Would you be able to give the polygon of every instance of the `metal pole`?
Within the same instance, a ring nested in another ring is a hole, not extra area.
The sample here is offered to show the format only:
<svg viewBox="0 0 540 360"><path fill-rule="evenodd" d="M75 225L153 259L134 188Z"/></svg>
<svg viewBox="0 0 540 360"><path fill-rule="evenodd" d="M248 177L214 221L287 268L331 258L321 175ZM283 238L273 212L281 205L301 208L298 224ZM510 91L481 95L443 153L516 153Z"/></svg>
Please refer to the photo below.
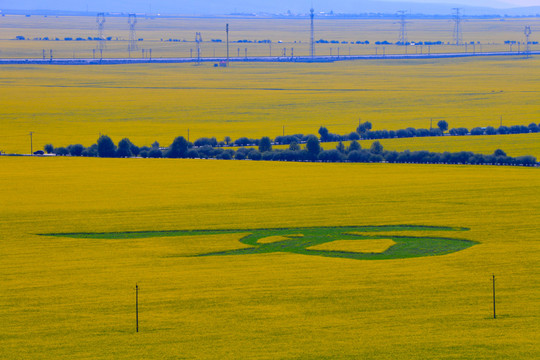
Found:
<svg viewBox="0 0 540 360"><path fill-rule="evenodd" d="M30 153L32 156L33 152L33 142L32 135L33 137L33 132L30 132L30 137L31 147L31 151Z"/></svg>
<svg viewBox="0 0 540 360"><path fill-rule="evenodd" d="M311 18L310 27L310 56L313 58L315 54L314 43L314 10L312 7L310 10L310 20Z"/></svg>
<svg viewBox="0 0 540 360"><path fill-rule="evenodd" d="M138 284L136 284L136 332L139 332L139 326L138 309Z"/></svg>
<svg viewBox="0 0 540 360"><path fill-rule="evenodd" d="M493 281L493 318L496 319L496 310L495 293L495 276L493 273L492 277Z"/></svg>
<svg viewBox="0 0 540 360"><path fill-rule="evenodd" d="M229 24L226 24L226 34L227 50L227 67L229 67Z"/></svg>

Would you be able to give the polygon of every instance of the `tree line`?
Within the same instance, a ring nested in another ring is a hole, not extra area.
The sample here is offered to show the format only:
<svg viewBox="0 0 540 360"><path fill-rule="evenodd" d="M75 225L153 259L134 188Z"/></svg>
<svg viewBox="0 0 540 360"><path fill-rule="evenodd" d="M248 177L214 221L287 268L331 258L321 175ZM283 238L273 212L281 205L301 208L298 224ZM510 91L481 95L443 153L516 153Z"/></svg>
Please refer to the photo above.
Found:
<svg viewBox="0 0 540 360"><path fill-rule="evenodd" d="M411 127L395 130L378 130L372 131L372 124L369 122L360 122L355 132L343 135L335 134L330 133L326 127L320 126L319 133L322 142L332 142L363 139L368 140L419 137L425 137L444 136L450 125L444 120L437 122L437 128L424 129L422 128L418 129ZM483 127L475 127L470 130L464 127L452 128L447 133L452 136L476 135L500 135L513 134L536 133L540 132L540 124L532 123L527 126L523 125L515 125L507 127L502 125L497 128L491 126Z"/></svg>
<svg viewBox="0 0 540 360"><path fill-rule="evenodd" d="M80 144L70 145L64 148L54 148L50 143L44 147L47 152L62 155L119 158L137 157L148 158L175 158L239 160L289 161L352 162L372 163L379 162L397 163L452 164L487 164L535 166L537 162L535 157L529 156L509 157L504 151L497 149L493 154L487 155L465 151L440 153L427 151L412 151L406 150L401 152L385 150L379 141L374 141L369 149L363 149L358 141L354 140L346 147L340 140L335 149L325 150L321 148L319 139L314 135L307 135L304 149L300 147L299 143L295 141L290 142L287 149L274 149L270 137L263 137L255 142L258 144L247 147L242 146L236 149L220 147L207 144L196 146L182 136L176 137L170 146L163 148L156 142L150 147L145 146L141 147L136 146L127 138L120 140L117 146L108 135L102 135L95 144L86 148Z"/></svg>

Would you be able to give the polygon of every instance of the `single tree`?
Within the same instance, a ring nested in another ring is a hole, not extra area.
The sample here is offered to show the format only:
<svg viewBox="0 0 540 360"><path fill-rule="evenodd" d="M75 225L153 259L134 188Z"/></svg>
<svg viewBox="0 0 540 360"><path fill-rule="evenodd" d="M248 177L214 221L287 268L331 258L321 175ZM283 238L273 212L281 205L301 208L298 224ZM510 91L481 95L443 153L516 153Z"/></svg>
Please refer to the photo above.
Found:
<svg viewBox="0 0 540 360"><path fill-rule="evenodd" d="M272 146L270 138L265 136L266 137L262 137L259 143L259 152L262 153L269 151L272 151Z"/></svg>
<svg viewBox="0 0 540 360"><path fill-rule="evenodd" d="M371 146L370 151L372 154L378 155L382 154L383 150L383 146L381 145L379 141L374 141Z"/></svg>
<svg viewBox="0 0 540 360"><path fill-rule="evenodd" d="M118 148L116 154L117 157L125 158L130 157L132 156L131 147L132 143L131 142L128 138L123 138L118 144Z"/></svg>
<svg viewBox="0 0 540 360"><path fill-rule="evenodd" d="M494 155L498 157L501 156L507 156L507 155L503 150L499 149L497 149L496 151L495 149Z"/></svg>
<svg viewBox="0 0 540 360"><path fill-rule="evenodd" d="M361 145L356 140L352 140L350 144L348 150L349 152L353 151L357 151L361 149Z"/></svg>
<svg viewBox="0 0 540 360"><path fill-rule="evenodd" d="M50 154L54 152L54 148L52 144L48 144L44 146L44 150L48 153L46 154Z"/></svg>
<svg viewBox="0 0 540 360"><path fill-rule="evenodd" d="M341 153L345 153L346 150L344 145L340 140L338 144L336 147L337 150Z"/></svg>
<svg viewBox="0 0 540 360"><path fill-rule="evenodd" d="M321 126L318 132L320 135L320 137L321 141L325 142L328 141L329 133L328 129L325 127Z"/></svg>
<svg viewBox="0 0 540 360"><path fill-rule="evenodd" d="M299 151L300 149L300 147L296 141L294 141L289 144L289 150L294 151Z"/></svg>
<svg viewBox="0 0 540 360"><path fill-rule="evenodd" d="M188 143L186 139L182 136L180 136L175 138L168 151L165 155L169 158L182 158L186 156L188 149Z"/></svg>
<svg viewBox="0 0 540 360"><path fill-rule="evenodd" d="M68 146L68 150L69 150L71 156L81 156L84 149L83 145L79 144L76 144Z"/></svg>
<svg viewBox="0 0 540 360"><path fill-rule="evenodd" d="M444 135L444 132L448 130L448 123L444 120L440 120L437 124L439 128L443 133Z"/></svg>
<svg viewBox="0 0 540 360"><path fill-rule="evenodd" d="M230 144L231 140L232 139L228 136L225 136L224 138L224 142L228 145Z"/></svg>
<svg viewBox="0 0 540 360"><path fill-rule="evenodd" d="M140 152L140 148L137 146L133 144L131 144L130 147L131 152L133 156L138 156Z"/></svg>
<svg viewBox="0 0 540 360"><path fill-rule="evenodd" d="M312 135L309 135L307 139L306 146L306 148L309 154L316 157L319 153L321 150L319 141L316 136Z"/></svg>
<svg viewBox="0 0 540 360"><path fill-rule="evenodd" d="M97 142L98 148L98 153L99 157L115 157L116 153L116 147L111 138L106 135L102 135L98 140Z"/></svg>
<svg viewBox="0 0 540 360"><path fill-rule="evenodd" d="M364 135L369 132L372 128L372 124L369 122L363 122L365 123L360 123L356 130L357 130L357 133L361 135Z"/></svg>

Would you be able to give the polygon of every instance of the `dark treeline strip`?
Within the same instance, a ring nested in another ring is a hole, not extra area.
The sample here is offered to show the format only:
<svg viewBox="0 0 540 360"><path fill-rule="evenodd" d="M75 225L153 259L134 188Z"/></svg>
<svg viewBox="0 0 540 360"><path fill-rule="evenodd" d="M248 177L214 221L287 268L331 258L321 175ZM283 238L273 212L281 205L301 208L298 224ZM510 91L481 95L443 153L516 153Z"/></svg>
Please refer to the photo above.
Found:
<svg viewBox="0 0 540 360"><path fill-rule="evenodd" d="M345 135L331 134L326 127L320 127L319 132L322 142L332 142L363 139L368 140L399 138L426 137L443 136L448 129L448 123L442 120L437 123L438 128L424 129L417 129L410 127L405 129L393 130L379 130L371 131L372 125L370 122L360 123L355 132ZM476 127L470 130L464 127L452 128L447 133L452 136L479 135L501 135L512 134L535 133L540 132L540 124L531 123L527 126L521 125L516 125L508 127L502 126L495 128L491 126L485 127ZM278 137L275 141L278 142Z"/></svg>
<svg viewBox="0 0 540 360"><path fill-rule="evenodd" d="M321 142L332 142L385 139L419 137L443 136L448 128L448 123L442 120L437 123L438 128L426 129L416 129L411 127L397 130L381 130L371 131L372 126L370 122L361 122L355 131L345 135L331 134L326 127L320 126L319 133ZM260 146L261 139L253 139L245 137L241 137L233 141L230 137L226 136L223 141L219 141L214 137L209 138L205 137L197 139L192 143L186 141L188 148L203 154L211 154L207 157L215 157L222 153L234 155L234 150L226 152L221 150L209 151L208 147L214 148L238 146L239 147ZM164 157L163 150L156 141L151 147L136 147L129 139L125 138L118 145L118 149L110 139L101 141L108 143L105 157L127 157L131 156L152 157ZM449 129L448 134L453 136L476 135L497 135L531 133L540 133L540 124L531 123L527 126L521 125L507 126L501 126L497 129L493 127L476 127L470 130L462 127ZM54 148L51 144L46 145L44 150L49 154L53 152L57 155L88 156L103 156L99 149L99 139L97 144L85 148L79 144L72 145L65 147ZM308 139L313 135L296 134L292 135L277 136L270 144L277 145L287 145L307 143ZM120 155L112 155L117 149ZM44 153L40 150L36 154ZM196 155L192 150L191 155ZM270 139L266 137L262 139Z"/></svg>
<svg viewBox="0 0 540 360"><path fill-rule="evenodd" d="M319 139L314 135L305 136L305 148L301 149L299 144L295 141L290 142L288 149L273 149L271 139L264 137L256 141L258 147L241 147L237 149L219 147L207 144L196 147L182 136L175 138L172 144L166 148L161 148L156 141L151 147L138 147L125 137L116 145L108 136L104 135L98 139L97 143L87 148L79 144L72 145L55 149L51 144L45 146L45 151L59 155L102 157L110 157L175 158L239 160L289 161L320 162L351 162L374 163L378 162L397 163L448 164L477 164L510 165L533 166L537 165L536 158L530 155L517 157L507 156L505 152L498 148L492 155L476 154L468 151L438 153L426 151L412 151L406 150L401 152L384 150L379 141L374 141L369 149L362 149L360 143L353 139L347 148L340 140L335 149L323 150L320 145Z"/></svg>

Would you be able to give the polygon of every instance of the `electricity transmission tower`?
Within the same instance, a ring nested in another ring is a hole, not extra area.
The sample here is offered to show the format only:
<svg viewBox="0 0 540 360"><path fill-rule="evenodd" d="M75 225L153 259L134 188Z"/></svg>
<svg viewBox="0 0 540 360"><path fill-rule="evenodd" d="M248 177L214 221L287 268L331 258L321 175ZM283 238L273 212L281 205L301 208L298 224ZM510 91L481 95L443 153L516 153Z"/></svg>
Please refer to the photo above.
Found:
<svg viewBox="0 0 540 360"><path fill-rule="evenodd" d="M138 49L136 36L135 27L137 20L136 14L132 13L128 15L129 33L129 34L128 52L135 51Z"/></svg>
<svg viewBox="0 0 540 360"><path fill-rule="evenodd" d="M461 45L462 45L463 42L462 37L462 31L461 24L462 20L460 12L460 8L453 8L454 12L453 17L454 24L453 39L456 46Z"/></svg>
<svg viewBox="0 0 540 360"><path fill-rule="evenodd" d="M402 10L401 11L397 11L400 17L399 25L400 23L399 40L399 44L401 45L405 45L407 44L407 40L406 27L407 22L405 18L406 16L406 11Z"/></svg>
<svg viewBox="0 0 540 360"><path fill-rule="evenodd" d="M526 58L529 58L530 56L530 45L529 38L532 32L530 26L525 26L524 33L526 38L525 47Z"/></svg>
<svg viewBox="0 0 540 360"><path fill-rule="evenodd" d="M201 42L203 41L202 36L200 32L196 32L195 40L197 47L197 63L200 63L201 57Z"/></svg>
<svg viewBox="0 0 540 360"><path fill-rule="evenodd" d="M102 51L105 47L104 28L105 18L105 14L103 13L98 13L97 16L96 20L98 27L98 50Z"/></svg>
<svg viewBox="0 0 540 360"><path fill-rule="evenodd" d="M310 10L311 27L310 28L310 56L313 57L314 57L315 53L314 48L314 10L312 7Z"/></svg>

